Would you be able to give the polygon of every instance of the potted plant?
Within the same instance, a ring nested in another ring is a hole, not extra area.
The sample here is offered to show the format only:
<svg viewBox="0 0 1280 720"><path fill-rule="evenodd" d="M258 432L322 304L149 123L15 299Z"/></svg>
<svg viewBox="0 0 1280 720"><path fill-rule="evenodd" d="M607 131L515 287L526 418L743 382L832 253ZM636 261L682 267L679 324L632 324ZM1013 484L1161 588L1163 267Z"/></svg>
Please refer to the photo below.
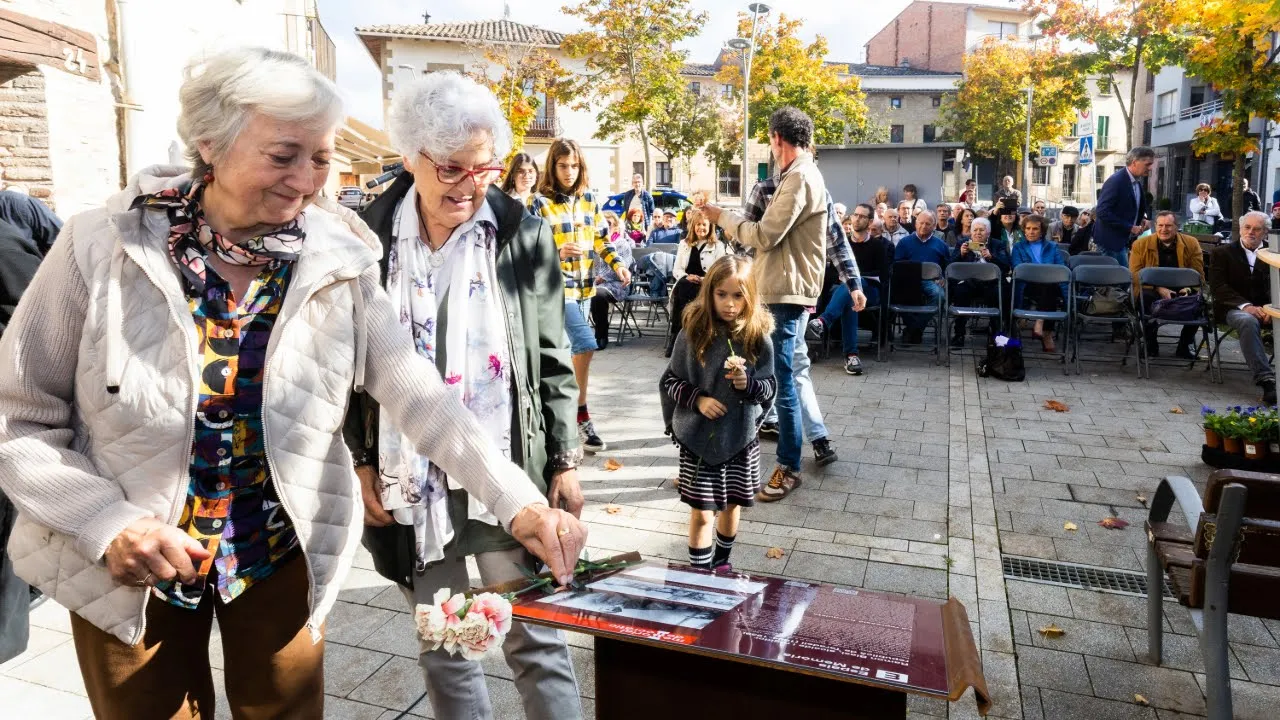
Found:
<svg viewBox="0 0 1280 720"><path fill-rule="evenodd" d="M1210 448L1216 449L1222 446L1222 428L1225 422L1224 416L1217 414L1213 408L1206 406L1202 406L1202 416L1205 435L1205 445Z"/></svg>
<svg viewBox="0 0 1280 720"><path fill-rule="evenodd" d="M1226 452L1239 455L1243 453L1243 444L1242 440L1244 430L1243 426L1245 422L1239 406L1228 408L1228 412L1222 415L1222 424L1219 431L1222 437L1222 446Z"/></svg>
<svg viewBox="0 0 1280 720"><path fill-rule="evenodd" d="M1274 429L1274 425L1267 410L1258 408L1251 408L1242 417L1241 435L1243 442L1243 449L1245 457L1250 460L1259 460L1267 455L1269 440Z"/></svg>

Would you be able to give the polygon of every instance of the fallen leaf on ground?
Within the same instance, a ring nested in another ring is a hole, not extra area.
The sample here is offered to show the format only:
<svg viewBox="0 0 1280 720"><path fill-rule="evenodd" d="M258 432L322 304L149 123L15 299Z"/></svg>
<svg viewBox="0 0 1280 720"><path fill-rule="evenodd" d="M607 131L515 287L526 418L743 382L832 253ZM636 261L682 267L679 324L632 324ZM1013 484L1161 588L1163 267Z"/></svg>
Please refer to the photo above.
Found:
<svg viewBox="0 0 1280 720"><path fill-rule="evenodd" d="M622 468L623 464L617 460L613 458L609 458L603 465L604 470L609 471L615 471Z"/></svg>
<svg viewBox="0 0 1280 720"><path fill-rule="evenodd" d="M1136 500L1145 507L1148 503L1148 499L1144 494L1140 494L1136 496Z"/></svg>
<svg viewBox="0 0 1280 720"><path fill-rule="evenodd" d="M1064 524L1064 530L1071 531L1078 531L1078 526L1074 523L1067 520Z"/></svg>
<svg viewBox="0 0 1280 720"><path fill-rule="evenodd" d="M1135 703L1142 706L1148 706L1149 702L1147 698L1140 694L1135 694L1134 699Z"/></svg>
<svg viewBox="0 0 1280 720"><path fill-rule="evenodd" d="M1185 411L1179 406L1173 406L1169 412L1173 414L1185 414Z"/></svg>
<svg viewBox="0 0 1280 720"><path fill-rule="evenodd" d="M1064 636L1065 630L1055 624L1051 623L1050 624L1040 628L1039 632L1042 636L1052 638Z"/></svg>
<svg viewBox="0 0 1280 720"><path fill-rule="evenodd" d="M1108 517L1098 522L1098 525L1110 529L1123 529L1129 525L1129 523L1121 518L1113 517Z"/></svg>
<svg viewBox="0 0 1280 720"><path fill-rule="evenodd" d="M769 547L766 552L766 557L772 559L779 559L783 557L785 553L781 548L775 547Z"/></svg>
<svg viewBox="0 0 1280 720"><path fill-rule="evenodd" d="M1045 408L1057 412L1062 413L1069 412L1069 407L1065 404L1056 400L1046 400L1044 404Z"/></svg>
<svg viewBox="0 0 1280 720"><path fill-rule="evenodd" d="M610 505L606 505L604 509L607 514L615 515L619 513L622 507L612 504L608 504Z"/></svg>

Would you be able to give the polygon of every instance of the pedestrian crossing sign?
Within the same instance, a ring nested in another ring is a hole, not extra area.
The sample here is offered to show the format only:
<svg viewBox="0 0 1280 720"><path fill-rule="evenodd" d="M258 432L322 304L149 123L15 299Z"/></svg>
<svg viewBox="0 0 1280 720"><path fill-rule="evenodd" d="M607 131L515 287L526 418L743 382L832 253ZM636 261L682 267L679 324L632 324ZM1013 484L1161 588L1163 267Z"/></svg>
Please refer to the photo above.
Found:
<svg viewBox="0 0 1280 720"><path fill-rule="evenodd" d="M1078 164L1083 165L1093 164L1094 159L1094 138L1091 134L1079 138Z"/></svg>

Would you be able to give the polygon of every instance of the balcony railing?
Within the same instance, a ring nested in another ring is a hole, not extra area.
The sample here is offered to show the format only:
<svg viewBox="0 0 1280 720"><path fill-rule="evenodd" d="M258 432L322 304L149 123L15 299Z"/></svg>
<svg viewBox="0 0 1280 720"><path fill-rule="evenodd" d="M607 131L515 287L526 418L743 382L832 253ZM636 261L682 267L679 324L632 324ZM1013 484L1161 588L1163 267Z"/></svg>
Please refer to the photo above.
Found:
<svg viewBox="0 0 1280 720"><path fill-rule="evenodd" d="M553 138L558 137L561 133L561 126L557 119L553 117L538 117L533 120L526 133L526 137L533 138Z"/></svg>
<svg viewBox="0 0 1280 720"><path fill-rule="evenodd" d="M1168 114L1162 115L1156 117L1154 124L1155 127L1159 127L1173 124L1177 122L1179 116L1172 114Z"/></svg>
<svg viewBox="0 0 1280 720"><path fill-rule="evenodd" d="M1221 111L1223 107L1223 102L1220 98L1216 100L1189 107L1181 111L1178 116L1178 120L1186 120L1216 113Z"/></svg>

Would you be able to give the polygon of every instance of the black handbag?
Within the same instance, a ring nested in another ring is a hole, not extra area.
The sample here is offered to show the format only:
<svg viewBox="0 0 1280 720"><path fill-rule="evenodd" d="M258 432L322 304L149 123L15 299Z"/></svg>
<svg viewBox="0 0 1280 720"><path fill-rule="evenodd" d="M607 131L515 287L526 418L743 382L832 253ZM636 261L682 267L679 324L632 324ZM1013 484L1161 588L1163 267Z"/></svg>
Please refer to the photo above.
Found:
<svg viewBox="0 0 1280 720"><path fill-rule="evenodd" d="M1015 335L1005 336L993 333L988 338L986 357L977 364L977 372L980 377L990 377L1009 382L1022 382L1025 378L1025 365L1020 339ZM996 338L1006 338L1002 345Z"/></svg>
<svg viewBox="0 0 1280 720"><path fill-rule="evenodd" d="M1203 319L1202 304L1202 298L1197 293L1157 300L1151 307L1151 317L1155 319L1174 322L1193 322Z"/></svg>

